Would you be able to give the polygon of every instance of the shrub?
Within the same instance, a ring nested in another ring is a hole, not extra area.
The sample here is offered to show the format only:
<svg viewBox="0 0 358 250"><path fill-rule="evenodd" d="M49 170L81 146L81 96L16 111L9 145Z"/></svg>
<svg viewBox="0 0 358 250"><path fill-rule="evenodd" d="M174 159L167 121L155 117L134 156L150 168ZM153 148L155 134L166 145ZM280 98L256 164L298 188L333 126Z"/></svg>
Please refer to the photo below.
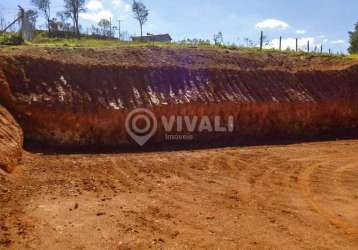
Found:
<svg viewBox="0 0 358 250"><path fill-rule="evenodd" d="M0 37L0 44L3 45L19 45L23 44L24 41L19 35L15 34L9 34L11 35L6 35L2 37Z"/></svg>

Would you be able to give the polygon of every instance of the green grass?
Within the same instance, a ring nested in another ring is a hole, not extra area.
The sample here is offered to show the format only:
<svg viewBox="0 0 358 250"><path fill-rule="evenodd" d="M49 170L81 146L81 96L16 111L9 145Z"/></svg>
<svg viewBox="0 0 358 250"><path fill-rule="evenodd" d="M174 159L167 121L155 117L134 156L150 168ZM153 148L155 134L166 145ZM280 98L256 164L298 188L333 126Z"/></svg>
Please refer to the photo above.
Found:
<svg viewBox="0 0 358 250"><path fill-rule="evenodd" d="M27 42L23 45L28 45L42 47L68 47L73 48L77 47L92 48L105 48L128 47L140 47L147 46L166 47L189 48L210 48L214 49L241 50L245 50L255 52L259 50L256 48L247 48L241 47L234 45L214 45L202 40L198 40L195 42L174 42L170 43L154 42L142 42L120 41L116 39L107 39L109 40L98 39L91 37L81 37L81 39L71 38L52 38L48 36L46 32L42 31L37 31L35 38L31 42Z"/></svg>
<svg viewBox="0 0 358 250"><path fill-rule="evenodd" d="M119 47L124 45L128 45L128 42L124 42L113 40L99 40L91 38L83 38L79 39L69 38L36 38L32 41L26 43L29 45L41 46L46 47L87 47L91 48L110 47Z"/></svg>
<svg viewBox="0 0 358 250"><path fill-rule="evenodd" d="M155 42L139 42L121 41L114 39L110 39L106 40L96 39L92 37L82 37L81 39L71 38L52 38L47 36L46 32L38 32L35 37L31 42L27 42L23 45L19 46L1 46L6 48L10 48L26 46L47 47L58 47L81 48L109 48L132 47L143 47L148 46L163 47L186 48L194 48L217 49L229 51L240 51L248 53L258 53L260 49L256 48L252 48L242 47L234 45L216 45L201 41L197 42L198 43L182 42L163 43ZM350 55L346 56L324 53L325 54L315 53L310 53L309 56L330 57L343 57L349 59L358 59L358 54ZM298 56L309 55L305 52L285 51L280 51L272 49L265 49L264 52L275 53L282 53L293 56ZM1 39L5 37L0 35L0 45L1 43Z"/></svg>
<svg viewBox="0 0 358 250"><path fill-rule="evenodd" d="M346 57L353 59L357 59L358 61L358 54L352 54Z"/></svg>
<svg viewBox="0 0 358 250"><path fill-rule="evenodd" d="M12 44L16 45L20 45L23 41L18 35L17 33L5 33L0 35L0 45L5 45L7 46Z"/></svg>
<svg viewBox="0 0 358 250"><path fill-rule="evenodd" d="M50 38L43 34L39 34L30 42L25 43L29 45L45 47L73 47L96 48L105 48L128 47L141 47L146 46L167 47L190 48L224 48L233 50L234 49L240 49L235 46L220 46L211 44L203 43L192 44L188 43L174 42L170 43L156 42L141 42L121 41L114 39L102 40L104 39L97 39L90 37L82 37L81 39L71 38Z"/></svg>

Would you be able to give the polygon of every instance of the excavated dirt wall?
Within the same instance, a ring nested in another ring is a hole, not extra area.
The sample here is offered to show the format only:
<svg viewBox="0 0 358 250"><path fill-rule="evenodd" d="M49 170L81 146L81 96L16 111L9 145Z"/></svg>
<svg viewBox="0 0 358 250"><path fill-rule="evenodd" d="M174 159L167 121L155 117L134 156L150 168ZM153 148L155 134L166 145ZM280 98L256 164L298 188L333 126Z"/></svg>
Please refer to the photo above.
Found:
<svg viewBox="0 0 358 250"><path fill-rule="evenodd" d="M17 164L21 161L22 153L23 137L22 130L11 115L5 108L0 105L0 168L8 172L12 172L15 168Z"/></svg>
<svg viewBox="0 0 358 250"><path fill-rule="evenodd" d="M116 62L112 64L99 64L82 58L85 53L81 51L82 61L78 62L60 60L52 55L44 57L24 56L3 56L0 65L0 100L14 115L24 130L26 140L54 146L73 147L111 147L135 145L125 130L125 120L127 113L136 108L143 107L151 109L157 117L174 115L201 116L207 115L213 120L216 115L227 121L230 115L234 117L234 133L194 133L194 139L204 142L221 140L254 141L270 139L303 139L323 136L350 135L356 131L358 126L358 63L337 62L335 67L328 61L306 65L305 59L296 59L297 69L279 64L277 57L271 66L270 61L253 63L254 59L247 63L247 58L241 55L230 55L230 65L226 67L222 65L225 61L225 53L216 54L221 66L190 63L177 65L171 63L139 65ZM165 141L165 130L159 123L159 129L150 143L161 143ZM165 49L156 59L161 56L167 60L168 55L164 56ZM241 56L247 66L239 65ZM200 60L206 57L200 53Z"/></svg>

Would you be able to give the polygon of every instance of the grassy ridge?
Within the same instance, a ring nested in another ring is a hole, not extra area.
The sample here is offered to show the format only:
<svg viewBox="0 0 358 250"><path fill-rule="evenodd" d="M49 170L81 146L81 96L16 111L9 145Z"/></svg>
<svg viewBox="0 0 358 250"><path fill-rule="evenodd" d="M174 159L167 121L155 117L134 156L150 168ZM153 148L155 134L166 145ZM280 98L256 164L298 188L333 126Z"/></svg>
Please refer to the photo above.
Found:
<svg viewBox="0 0 358 250"><path fill-rule="evenodd" d="M124 41L120 41L116 39L109 39L105 40L101 39L97 39L92 37L82 37L81 39L71 38L53 38L49 37L46 33L41 32L36 35L34 39L30 42L25 42L23 46L50 47L91 48L109 48L132 47L141 47L148 46L165 47L188 48L206 48L215 49L238 50L242 51L255 53L259 52L259 49L254 47L252 48L244 47L236 45L217 45L208 43L204 41L194 42L174 42L170 43L156 42L140 42ZM341 55L322 53L324 54L311 52L310 55L314 56L331 57L342 57L350 59L358 59L358 54L348 55L345 56ZM297 52L293 51L280 51L273 49L264 49L265 52L286 53L290 55L307 55L307 53L302 51ZM14 35L15 34L8 34L0 36L0 43L5 40ZM14 47L14 45L6 45L6 47Z"/></svg>

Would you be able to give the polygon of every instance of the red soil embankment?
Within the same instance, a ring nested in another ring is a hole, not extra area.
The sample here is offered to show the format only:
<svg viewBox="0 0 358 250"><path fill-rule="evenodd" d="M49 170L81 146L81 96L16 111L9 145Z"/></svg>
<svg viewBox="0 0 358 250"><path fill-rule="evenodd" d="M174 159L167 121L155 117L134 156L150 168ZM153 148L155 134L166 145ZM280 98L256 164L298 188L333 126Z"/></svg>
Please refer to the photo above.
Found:
<svg viewBox="0 0 358 250"><path fill-rule="evenodd" d="M8 172L12 172L15 168L18 162L21 160L22 154L23 135L21 129L12 116L8 113L6 109L0 105L0 168Z"/></svg>
<svg viewBox="0 0 358 250"><path fill-rule="evenodd" d="M125 146L133 143L125 129L125 117L134 108L145 107L151 109L159 119L161 115L176 115L221 117L226 121L230 115L234 117L234 133L194 133L194 138L200 141L210 141L220 139L238 140L285 139L293 138L302 139L327 135L345 135L357 130L358 124L358 63L347 59L311 56L290 56L278 53L266 53L258 54L220 50L160 48L124 48L108 50L78 49L35 49L24 51L1 54L0 73L0 100L15 116L23 128L27 140L39 142L44 145L65 146ZM163 127L159 123L159 128L151 142L160 143L165 140Z"/></svg>

